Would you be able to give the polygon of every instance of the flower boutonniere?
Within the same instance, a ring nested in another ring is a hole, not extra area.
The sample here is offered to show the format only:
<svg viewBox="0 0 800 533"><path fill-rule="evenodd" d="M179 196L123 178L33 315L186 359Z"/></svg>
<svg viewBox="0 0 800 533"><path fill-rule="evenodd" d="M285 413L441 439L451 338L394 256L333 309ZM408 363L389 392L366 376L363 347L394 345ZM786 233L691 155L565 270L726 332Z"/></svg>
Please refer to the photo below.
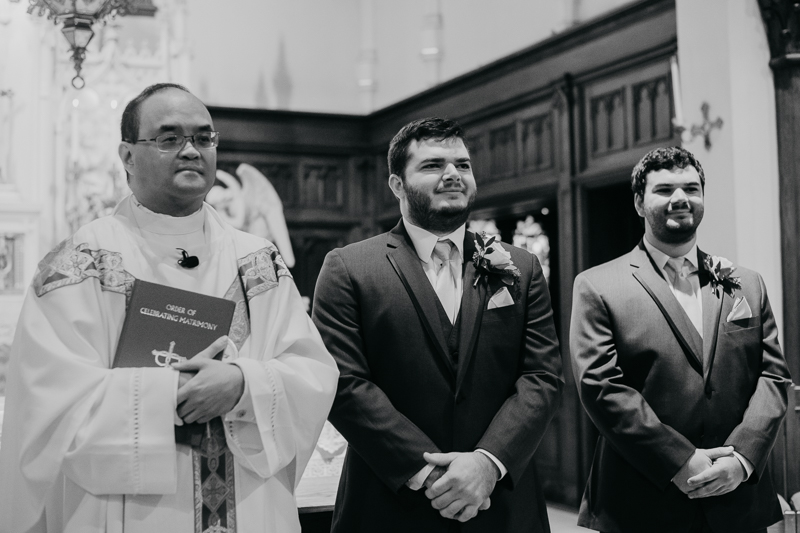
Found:
<svg viewBox="0 0 800 533"><path fill-rule="evenodd" d="M741 290L741 285L740 278L732 275L736 269L732 262L722 257L706 255L704 259L705 268L710 278L711 287L716 297L720 297L720 289L731 294L736 290Z"/></svg>
<svg viewBox="0 0 800 533"><path fill-rule="evenodd" d="M494 276L498 276L503 283L509 286L513 286L516 282L519 290L519 284L520 272L511 259L511 254L498 244L495 244L496 240L496 236L488 237L485 232L475 233L475 242L476 250L473 255L473 263L478 273L472 286L476 286L482 277Z"/></svg>

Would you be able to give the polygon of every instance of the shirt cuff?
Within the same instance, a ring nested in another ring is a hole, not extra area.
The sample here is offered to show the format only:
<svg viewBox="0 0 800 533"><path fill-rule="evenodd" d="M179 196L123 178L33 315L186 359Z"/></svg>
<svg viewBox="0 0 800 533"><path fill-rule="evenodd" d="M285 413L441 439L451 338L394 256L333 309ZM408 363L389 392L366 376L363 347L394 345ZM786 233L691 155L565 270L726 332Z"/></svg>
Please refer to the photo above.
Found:
<svg viewBox="0 0 800 533"><path fill-rule="evenodd" d="M423 485L429 474L434 470L435 466L430 464L425 465L418 473L406 482L406 486L412 490L416 491L420 489Z"/></svg>
<svg viewBox="0 0 800 533"><path fill-rule="evenodd" d="M476 451L486 456L493 462L500 472L500 476L498 477L498 481L502 479L506 475L507 471L506 467L497 459L494 455L487 451L479 448Z"/></svg>
<svg viewBox="0 0 800 533"><path fill-rule="evenodd" d="M746 474L743 480L743 482L748 480L754 470L754 466L750 462L750 461L736 451L733 451L733 455L740 461L743 466L745 470Z"/></svg>

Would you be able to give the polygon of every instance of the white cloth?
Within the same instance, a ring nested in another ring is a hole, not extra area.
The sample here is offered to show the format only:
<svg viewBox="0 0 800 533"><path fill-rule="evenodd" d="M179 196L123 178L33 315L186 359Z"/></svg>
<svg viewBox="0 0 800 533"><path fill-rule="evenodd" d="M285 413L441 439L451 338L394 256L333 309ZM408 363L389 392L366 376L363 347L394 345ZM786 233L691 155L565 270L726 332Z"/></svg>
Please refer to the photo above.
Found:
<svg viewBox="0 0 800 533"><path fill-rule="evenodd" d="M268 241L237 231L221 221L214 210L205 204L199 214L174 219L138 208L130 196L120 202L113 215L87 224L59 248L59 275L49 278L63 285L40 294L29 290L21 313L9 364L3 439L0 449L0 532L108 532L194 531L194 515L191 449L174 443L173 421L178 373L168 368L110 368L125 314L125 280L135 278L219 297L225 296L237 281L238 260L253 257L254 269L270 280L249 297L249 335L242 334L236 363L245 377L245 392L237 405L224 418L227 444L234 456L237 533L300 532L294 490L309 459L333 399L339 371L307 314L291 277L264 250L275 250ZM200 265L190 271L177 266L180 246L200 259ZM40 271L54 260L52 253L40 265Z"/></svg>
<svg viewBox="0 0 800 533"><path fill-rule="evenodd" d="M403 217L403 223L421 262L426 275L434 289L437 290L438 272L437 266L433 256L436 245L439 241L449 240L452 245L450 257L450 268L459 274L452 274L455 278L455 300L454 313L450 320L454 323L457 318L463 293L463 280L460 274L463 266L463 246L466 233L466 224L461 226L450 234L440 237L411 223L407 218ZM429 464L424 467L405 484L413 490L419 490L423 485L426 478L435 467ZM476 449L481 453L488 457L500 471L499 480L507 474L507 468L491 453L482 449Z"/></svg>
<svg viewBox="0 0 800 533"><path fill-rule="evenodd" d="M703 317L702 297L698 273L699 268L698 261L698 251L696 243L685 255L674 258L657 248L644 237L643 242L650 256L661 271L667 280L671 290L689 316L702 338L703 334ZM734 450L733 454L741 463L745 470L745 481L749 478L755 468L750 461ZM678 289L675 285L675 268L666 268L671 260L677 260L681 265L684 276ZM693 315L700 318L692 318ZM688 293L691 288L691 295ZM689 285L684 284L688 281Z"/></svg>

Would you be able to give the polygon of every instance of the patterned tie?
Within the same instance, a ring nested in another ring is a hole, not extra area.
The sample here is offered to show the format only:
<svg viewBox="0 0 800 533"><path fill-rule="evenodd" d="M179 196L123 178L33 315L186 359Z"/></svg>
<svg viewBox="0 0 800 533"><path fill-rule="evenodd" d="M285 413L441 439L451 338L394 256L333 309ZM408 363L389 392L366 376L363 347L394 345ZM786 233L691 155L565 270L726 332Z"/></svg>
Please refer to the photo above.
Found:
<svg viewBox="0 0 800 533"><path fill-rule="evenodd" d="M690 270L692 264L685 258L670 258L665 266L665 270L670 274L672 280L673 292L681 306L702 338L703 332L702 314L699 300L695 295L689 276L693 274Z"/></svg>
<svg viewBox="0 0 800 533"><path fill-rule="evenodd" d="M458 309L457 288L456 282L458 266L453 256L457 251L452 242L448 239L436 243L432 256L436 265L436 281L435 290L444 309L451 323L455 323Z"/></svg>

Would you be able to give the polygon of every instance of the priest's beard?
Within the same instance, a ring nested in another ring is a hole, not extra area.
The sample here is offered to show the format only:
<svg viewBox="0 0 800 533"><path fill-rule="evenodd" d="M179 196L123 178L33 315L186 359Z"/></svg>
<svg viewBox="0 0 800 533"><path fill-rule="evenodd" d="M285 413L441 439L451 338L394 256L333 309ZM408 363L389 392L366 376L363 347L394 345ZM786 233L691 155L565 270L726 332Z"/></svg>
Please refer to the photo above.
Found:
<svg viewBox="0 0 800 533"><path fill-rule="evenodd" d="M404 182L409 217L416 225L431 232L448 233L454 231L466 222L470 213L475 200L477 191L473 189L464 207L445 207L434 209L430 196Z"/></svg>

